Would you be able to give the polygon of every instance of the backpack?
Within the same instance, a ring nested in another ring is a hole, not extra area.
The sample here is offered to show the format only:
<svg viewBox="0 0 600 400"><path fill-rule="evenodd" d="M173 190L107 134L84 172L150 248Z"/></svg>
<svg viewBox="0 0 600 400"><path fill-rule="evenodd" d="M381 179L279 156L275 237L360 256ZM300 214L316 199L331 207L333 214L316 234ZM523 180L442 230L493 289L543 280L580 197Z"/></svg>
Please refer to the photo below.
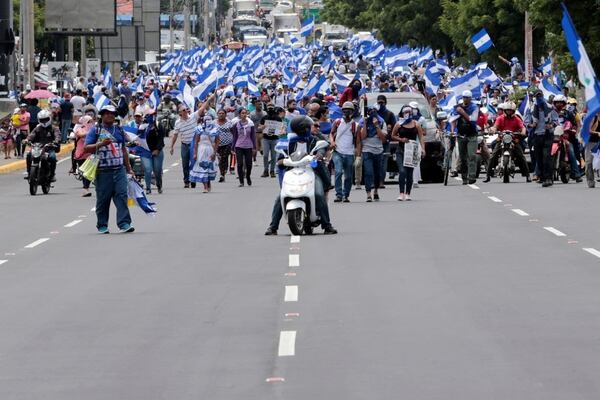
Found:
<svg viewBox="0 0 600 400"><path fill-rule="evenodd" d="M353 138L353 143L356 148L357 145L357 141L358 137L357 132L357 126L356 121L352 120L351 130ZM343 119L341 118L335 120L332 127L331 132L334 136L334 139L337 139L337 130Z"/></svg>

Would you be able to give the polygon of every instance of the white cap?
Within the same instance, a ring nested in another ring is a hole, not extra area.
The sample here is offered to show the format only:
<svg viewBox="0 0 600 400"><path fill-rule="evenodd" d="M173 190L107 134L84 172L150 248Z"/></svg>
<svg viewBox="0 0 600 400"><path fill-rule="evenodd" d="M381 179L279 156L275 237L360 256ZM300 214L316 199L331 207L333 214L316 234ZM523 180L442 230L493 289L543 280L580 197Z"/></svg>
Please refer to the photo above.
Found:
<svg viewBox="0 0 600 400"><path fill-rule="evenodd" d="M469 90L465 90L464 92L463 90L462 97L464 97L472 98L472 92Z"/></svg>

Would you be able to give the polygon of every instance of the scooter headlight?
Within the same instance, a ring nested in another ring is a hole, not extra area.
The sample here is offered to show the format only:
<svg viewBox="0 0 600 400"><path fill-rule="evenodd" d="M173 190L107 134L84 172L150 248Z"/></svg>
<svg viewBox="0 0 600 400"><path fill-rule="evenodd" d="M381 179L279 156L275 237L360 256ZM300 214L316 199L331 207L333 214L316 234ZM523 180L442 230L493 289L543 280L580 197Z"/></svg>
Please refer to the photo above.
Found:
<svg viewBox="0 0 600 400"><path fill-rule="evenodd" d="M510 144L512 141L512 135L508 134L504 134L502 140L504 144Z"/></svg>

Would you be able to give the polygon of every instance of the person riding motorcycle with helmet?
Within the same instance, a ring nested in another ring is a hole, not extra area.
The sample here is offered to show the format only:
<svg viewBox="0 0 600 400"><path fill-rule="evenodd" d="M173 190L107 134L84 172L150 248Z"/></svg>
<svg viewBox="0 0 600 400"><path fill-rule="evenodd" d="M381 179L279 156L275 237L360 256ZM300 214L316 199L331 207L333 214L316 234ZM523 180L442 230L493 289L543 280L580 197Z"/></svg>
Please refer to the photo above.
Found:
<svg viewBox="0 0 600 400"><path fill-rule="evenodd" d="M329 216L329 211L326 198L325 191L331 184L327 178L328 176L327 169L323 161L325 149L316 154L317 166L314 168L315 172L315 205L316 211L320 218L324 234L338 234L337 230L332 226ZM316 145L319 137L310 133L314 124L312 118L305 116L297 116L292 119L290 126L292 133L288 134L289 145L288 152L290 154L294 152L299 144L306 144L306 153L310 153ZM265 234L266 236L277 235L280 220L284 216L279 193L274 204L270 224ZM278 158L277 164L280 169L285 169L283 162L284 157L281 153Z"/></svg>
<svg viewBox="0 0 600 400"><path fill-rule="evenodd" d="M39 143L43 145L49 144L53 146L46 150L47 154L47 160L50 172L51 181L55 183L56 157L55 151L59 149L61 140L61 133L58 127L52 125L51 116L50 112L46 110L43 110L38 113L38 124L28 136L24 142L32 144ZM24 179L29 179L29 173L32 161L31 151L26 156L27 174Z"/></svg>
<svg viewBox="0 0 600 400"><path fill-rule="evenodd" d="M523 151L521 143L527 136L527 132L524 123L516 114L517 105L513 102L509 101L503 104L504 113L496 119L495 125L491 128L492 133L498 133L499 137L489 162L486 179L483 181L487 183L490 181L491 174L503 152L503 147L500 139L503 132L512 132L515 144L512 151L516 162L520 169L522 175L526 177L526 182L531 182L528 166Z"/></svg>
<svg viewBox="0 0 600 400"><path fill-rule="evenodd" d="M571 178L577 181L577 183L582 182L582 176L584 175L581 171L579 164L580 155L579 141L577 135L578 124L574 113L567 108L567 99L564 95L560 94L552 98L552 103L556 112L557 112L558 116L559 125L564 128L570 125L569 142L570 143L568 151L569 162L571 170Z"/></svg>

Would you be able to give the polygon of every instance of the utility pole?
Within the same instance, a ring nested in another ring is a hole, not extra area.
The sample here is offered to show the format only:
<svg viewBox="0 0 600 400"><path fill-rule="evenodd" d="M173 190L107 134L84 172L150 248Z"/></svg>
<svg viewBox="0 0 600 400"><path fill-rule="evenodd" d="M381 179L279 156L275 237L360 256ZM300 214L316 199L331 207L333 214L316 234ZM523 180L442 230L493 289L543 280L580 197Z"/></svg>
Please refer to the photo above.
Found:
<svg viewBox="0 0 600 400"><path fill-rule="evenodd" d="M529 21L529 16L527 10L525 13L525 59L525 79L529 81L533 73L533 37L532 33L533 29Z"/></svg>
<svg viewBox="0 0 600 400"><path fill-rule="evenodd" d="M210 27L209 24L209 0L204 0L202 1L203 9L203 40L206 46L210 45L209 44Z"/></svg>
<svg viewBox="0 0 600 400"><path fill-rule="evenodd" d="M74 55L74 37L72 36L68 36L67 39L67 47L68 57L67 61L72 62L76 61L75 60Z"/></svg>
<svg viewBox="0 0 600 400"><path fill-rule="evenodd" d="M170 52L172 53L174 50L174 35L173 31L174 11L174 0L170 0L170 19L169 23L170 39Z"/></svg>
<svg viewBox="0 0 600 400"><path fill-rule="evenodd" d="M28 10L29 0L21 0L21 11L20 38L22 46L23 79L23 89L24 89L31 84L30 75L30 69L31 63L30 56L31 52L30 45L31 42L29 36L29 14Z"/></svg>
<svg viewBox="0 0 600 400"><path fill-rule="evenodd" d="M184 16L184 47L186 51L189 50L190 46L190 9L189 2L188 0L184 0L184 10L183 8Z"/></svg>
<svg viewBox="0 0 600 400"><path fill-rule="evenodd" d="M87 41L87 37L85 36L81 36L80 39L80 55L81 53L80 60L80 76L87 78L86 75L86 65Z"/></svg>

